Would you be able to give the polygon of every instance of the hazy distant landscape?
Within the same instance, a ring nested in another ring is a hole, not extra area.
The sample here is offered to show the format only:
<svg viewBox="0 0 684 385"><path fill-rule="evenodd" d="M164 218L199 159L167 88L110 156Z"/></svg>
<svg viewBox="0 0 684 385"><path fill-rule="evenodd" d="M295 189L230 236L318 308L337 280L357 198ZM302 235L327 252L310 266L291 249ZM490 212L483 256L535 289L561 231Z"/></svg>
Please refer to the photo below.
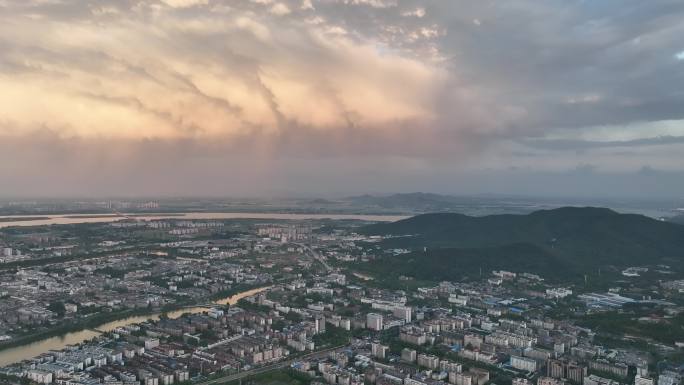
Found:
<svg viewBox="0 0 684 385"><path fill-rule="evenodd" d="M265 199L245 198L241 199L201 198L186 198L166 199L162 198L134 199L43 200L0 199L0 216L24 216L48 214L111 215L116 212L121 212L139 215L161 213L165 214L195 212L259 212L301 213L410 215L440 212L451 212L474 216L480 216L496 214L525 214L539 210L570 206L587 207L606 207L622 213L637 213L656 218L673 218L684 214L684 200L668 199L609 199L551 198L537 197L480 195L476 196L456 196L417 192L411 193L376 195L364 195L336 198L281 198Z"/></svg>

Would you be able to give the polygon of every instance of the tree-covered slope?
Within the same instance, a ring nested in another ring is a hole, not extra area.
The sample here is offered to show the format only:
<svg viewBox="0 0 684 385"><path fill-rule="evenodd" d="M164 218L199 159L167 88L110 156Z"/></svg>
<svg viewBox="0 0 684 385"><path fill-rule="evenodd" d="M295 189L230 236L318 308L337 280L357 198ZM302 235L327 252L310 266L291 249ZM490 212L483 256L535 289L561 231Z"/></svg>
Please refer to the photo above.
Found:
<svg viewBox="0 0 684 385"><path fill-rule="evenodd" d="M673 223L680 224L684 225L684 214L680 215L679 215L669 218L668 221Z"/></svg>
<svg viewBox="0 0 684 385"><path fill-rule="evenodd" d="M433 248L489 248L521 243L530 244L571 265L586 267L609 264L621 266L660 263L680 263L684 258L684 226L656 220L640 215L620 214L608 209L567 207L551 210L544 210L525 215L496 215L481 217L472 217L459 214L427 214L392 223L371 225L360 229L361 233L371 235L412 235L388 240L389 245L418 248L425 246Z"/></svg>
<svg viewBox="0 0 684 385"><path fill-rule="evenodd" d="M458 280L466 277L475 278L481 275L488 276L492 270L503 270L541 274L545 277L559 279L579 276L582 272L578 270L571 264L541 248L530 244L519 243L502 246L475 248L445 248L418 250L411 253L394 256L385 256L372 261L359 268L377 277L386 277L392 279L402 275L421 280L435 281L446 280Z"/></svg>

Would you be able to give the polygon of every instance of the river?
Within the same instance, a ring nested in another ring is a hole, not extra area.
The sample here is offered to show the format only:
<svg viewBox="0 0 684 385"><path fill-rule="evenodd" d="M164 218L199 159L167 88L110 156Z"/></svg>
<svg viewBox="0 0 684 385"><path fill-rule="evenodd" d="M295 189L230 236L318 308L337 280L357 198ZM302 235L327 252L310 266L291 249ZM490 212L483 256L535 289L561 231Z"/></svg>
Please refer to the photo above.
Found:
<svg viewBox="0 0 684 385"><path fill-rule="evenodd" d="M215 212L191 212L187 213L165 213L145 215L132 214L134 219L143 220L159 220L164 219L187 220L210 220L233 219L294 220L311 220L322 219L345 220L359 220L379 222L386 222L397 221L409 217L400 215L376 215L354 214L311 214L277 213ZM96 215L90 214L70 214L66 215L40 215L41 219L26 220L27 215L7 216L0 216L0 228L19 226L35 226L59 224L101 223L114 222L125 218L125 215L107 214ZM13 217L18 219L12 222Z"/></svg>
<svg viewBox="0 0 684 385"><path fill-rule="evenodd" d="M59 350L64 348L68 345L74 345L93 338L101 334L90 329L80 331L68 333L61 336L57 336L38 341L33 342L0 351L0 366L4 366L37 356L50 350ZM124 326L143 322L149 320L158 320L162 313L154 313L148 315L134 316L111 322L105 323L95 328L102 331L111 331ZM241 299L258 293L266 290L270 287L263 287L249 290L215 301L214 304L228 304L232 305L236 303ZM177 318L186 313L200 313L209 309L208 307L194 307L192 308L186 308L166 313L169 318Z"/></svg>

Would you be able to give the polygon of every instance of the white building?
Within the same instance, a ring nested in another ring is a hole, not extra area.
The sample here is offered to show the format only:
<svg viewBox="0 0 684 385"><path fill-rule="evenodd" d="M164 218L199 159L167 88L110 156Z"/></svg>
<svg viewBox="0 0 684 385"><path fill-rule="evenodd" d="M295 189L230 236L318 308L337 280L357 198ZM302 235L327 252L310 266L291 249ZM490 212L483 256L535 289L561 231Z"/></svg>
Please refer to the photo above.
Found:
<svg viewBox="0 0 684 385"><path fill-rule="evenodd" d="M439 368L440 360L437 356L425 354L418 354L417 357L417 364L420 366L425 367L431 369L435 369Z"/></svg>
<svg viewBox="0 0 684 385"><path fill-rule="evenodd" d="M382 359L384 359L389 348L388 347L376 342L375 342L371 344L371 351L373 356Z"/></svg>
<svg viewBox="0 0 684 385"><path fill-rule="evenodd" d="M325 326L326 322L325 317L321 316L317 316L315 319L315 330L317 334L320 333L324 333L326 330Z"/></svg>
<svg viewBox="0 0 684 385"><path fill-rule="evenodd" d="M588 375L590 376L585 376L583 380L583 385L620 385L619 382L609 379L594 375Z"/></svg>
<svg viewBox="0 0 684 385"><path fill-rule="evenodd" d="M530 372L535 372L537 369L537 361L533 359L524 357L516 356L511 356L511 366L519 370Z"/></svg>
<svg viewBox="0 0 684 385"><path fill-rule="evenodd" d="M381 314L373 313L368 313L367 316L366 320L366 324L367 328L373 330L378 331L383 330L383 317Z"/></svg>
<svg viewBox="0 0 684 385"><path fill-rule="evenodd" d="M457 305L458 306L466 306L469 298L468 297L463 295L459 295L455 293L451 293L449 297L448 301Z"/></svg>
<svg viewBox="0 0 684 385"><path fill-rule="evenodd" d="M401 357L402 361L409 362L411 363L416 361L417 357L417 353L416 350L405 348L403 348L401 353Z"/></svg>
<svg viewBox="0 0 684 385"><path fill-rule="evenodd" d="M159 339L153 338L149 338L151 339L146 339L144 343L145 349L152 349L159 346L160 342Z"/></svg>
<svg viewBox="0 0 684 385"><path fill-rule="evenodd" d="M639 375L636 375L635 378L635 385L655 385L654 379L646 377L643 377Z"/></svg>
<svg viewBox="0 0 684 385"><path fill-rule="evenodd" d="M394 316L405 321L405 323L411 323L412 321L412 311L411 307L398 307L394 308L393 313Z"/></svg>
<svg viewBox="0 0 684 385"><path fill-rule="evenodd" d="M31 380L38 383L47 384L52 383L53 379L53 373L44 370L34 369L27 372L27 377Z"/></svg>
<svg viewBox="0 0 684 385"><path fill-rule="evenodd" d="M532 383L530 381L530 380L523 378L514 378L512 381L512 385L532 385Z"/></svg>
<svg viewBox="0 0 684 385"><path fill-rule="evenodd" d="M572 295L572 290L565 288L552 288L546 290L546 296L549 298L555 298L555 299L568 297L568 296Z"/></svg>

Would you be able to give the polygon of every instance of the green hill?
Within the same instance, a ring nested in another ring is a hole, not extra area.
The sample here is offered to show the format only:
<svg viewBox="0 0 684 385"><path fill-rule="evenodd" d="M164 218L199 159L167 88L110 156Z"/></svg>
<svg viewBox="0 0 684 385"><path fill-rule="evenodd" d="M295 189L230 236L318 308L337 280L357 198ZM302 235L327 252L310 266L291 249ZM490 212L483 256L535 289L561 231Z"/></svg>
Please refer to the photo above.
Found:
<svg viewBox="0 0 684 385"><path fill-rule="evenodd" d="M549 278L559 279L568 278L570 274L577 276L582 273L576 270L572 264L541 248L530 244L519 243L502 246L475 248L445 248L422 250L396 256L388 256L374 260L360 268L378 277L388 277L393 279L400 275L409 276L419 280L437 281L442 280L455 280L467 277L475 278L483 274L487 275L493 270L502 270L537 273Z"/></svg>
<svg viewBox="0 0 684 385"><path fill-rule="evenodd" d="M680 224L684 224L684 215L678 215L668 219L669 222Z"/></svg>
<svg viewBox="0 0 684 385"><path fill-rule="evenodd" d="M487 263L492 262L493 268L505 268L509 266L529 266L532 272L548 273L548 268L554 264L573 271L584 271L607 265L622 266L648 265L663 263L679 266L684 260L684 226L656 220L641 215L620 214L608 209L567 207L558 209L537 211L527 215L496 215L477 217L449 213L421 215L393 223L371 225L360 229L360 233L371 235L400 235L404 236L386 240L385 245L389 247L405 247L420 251L424 247L449 250L439 252L434 249L428 259L439 259L440 263L449 264L452 260L443 255L460 255L461 262L471 261L476 264L479 257L472 257L474 253L484 253ZM529 263L520 249L516 249L518 256L513 263L505 247L523 244L530 248Z"/></svg>

